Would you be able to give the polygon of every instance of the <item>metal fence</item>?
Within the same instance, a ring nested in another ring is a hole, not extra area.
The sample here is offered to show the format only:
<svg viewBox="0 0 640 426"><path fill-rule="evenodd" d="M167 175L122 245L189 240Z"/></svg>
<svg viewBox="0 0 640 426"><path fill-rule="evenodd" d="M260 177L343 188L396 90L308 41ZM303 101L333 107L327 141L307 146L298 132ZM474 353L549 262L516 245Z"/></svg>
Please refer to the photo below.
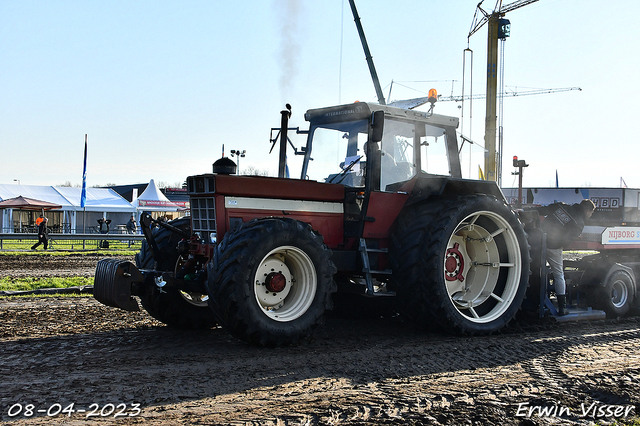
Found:
<svg viewBox="0 0 640 426"><path fill-rule="evenodd" d="M94 250L98 249L125 250L139 250L144 237L143 235L118 234L53 234L49 233L48 250ZM39 240L37 234L23 233L16 233L6 234L0 233L0 250L6 251L17 250L15 251L28 250ZM40 245L37 250L42 250L44 246Z"/></svg>
<svg viewBox="0 0 640 426"><path fill-rule="evenodd" d="M99 234L100 232L98 226L91 226L72 228L70 223L65 223L61 224L55 224L51 226L48 226L48 230L49 234ZM13 228L5 227L1 228L0 233L34 234L38 234L38 226L31 224L20 224L14 223ZM110 229L109 234L128 234L128 232L125 225L116 225Z"/></svg>

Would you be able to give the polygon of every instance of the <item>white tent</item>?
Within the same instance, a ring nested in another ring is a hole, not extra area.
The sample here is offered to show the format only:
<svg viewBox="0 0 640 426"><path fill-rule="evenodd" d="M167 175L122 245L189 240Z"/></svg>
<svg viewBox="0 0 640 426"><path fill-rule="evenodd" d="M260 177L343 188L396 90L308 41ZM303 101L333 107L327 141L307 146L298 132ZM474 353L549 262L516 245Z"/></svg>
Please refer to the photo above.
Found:
<svg viewBox="0 0 640 426"><path fill-rule="evenodd" d="M85 208L80 207L81 188L75 187L63 187L7 184L0 184L0 201L21 196L49 202L60 205L63 216L60 225L64 225L65 232L81 232L85 229L84 216L86 216L86 226L94 226L96 218L108 216L120 222L127 219L136 211L135 207L112 189L96 188L87 188ZM14 232L13 209L6 209L2 211L0 232Z"/></svg>
<svg viewBox="0 0 640 426"><path fill-rule="evenodd" d="M147 187L138 198L132 201L132 204L137 208L138 212L146 211L163 212L176 212L184 209L172 202L162 193L152 178Z"/></svg>

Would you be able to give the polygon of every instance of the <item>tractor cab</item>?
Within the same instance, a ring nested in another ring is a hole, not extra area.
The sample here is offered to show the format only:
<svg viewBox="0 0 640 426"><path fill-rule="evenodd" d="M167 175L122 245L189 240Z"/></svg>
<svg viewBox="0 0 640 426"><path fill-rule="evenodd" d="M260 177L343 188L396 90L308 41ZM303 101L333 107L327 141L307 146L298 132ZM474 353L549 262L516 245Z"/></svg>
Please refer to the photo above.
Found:
<svg viewBox="0 0 640 426"><path fill-rule="evenodd" d="M330 183L338 183L350 187L364 187L368 189L393 192L404 182L410 180L420 172L457 177L461 176L455 129L458 125L458 118L367 103L358 102L353 104L309 110L304 117L310 124L301 178Z"/></svg>

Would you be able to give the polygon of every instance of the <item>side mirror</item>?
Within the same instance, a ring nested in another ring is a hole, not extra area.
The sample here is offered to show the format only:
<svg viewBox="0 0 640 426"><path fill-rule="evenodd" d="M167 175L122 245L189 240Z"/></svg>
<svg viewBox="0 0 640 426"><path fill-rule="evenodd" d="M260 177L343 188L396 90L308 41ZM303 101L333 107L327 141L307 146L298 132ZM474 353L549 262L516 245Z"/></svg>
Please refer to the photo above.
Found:
<svg viewBox="0 0 640 426"><path fill-rule="evenodd" d="M371 116L371 133L370 142L380 142L383 136L384 122L384 111L374 111Z"/></svg>

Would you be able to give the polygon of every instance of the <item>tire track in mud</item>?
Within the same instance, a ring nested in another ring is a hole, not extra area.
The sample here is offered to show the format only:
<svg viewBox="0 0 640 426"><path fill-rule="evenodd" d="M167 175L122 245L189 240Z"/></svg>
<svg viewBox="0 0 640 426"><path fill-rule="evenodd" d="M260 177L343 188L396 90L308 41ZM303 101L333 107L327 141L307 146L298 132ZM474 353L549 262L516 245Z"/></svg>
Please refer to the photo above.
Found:
<svg viewBox="0 0 640 426"><path fill-rule="evenodd" d="M141 402L147 424L185 424L194 422L240 424L256 422L263 424L399 424L424 423L459 424L470 420L480 423L512 424L517 402L541 400L575 404L590 398L601 400L606 396L589 395L629 375L629 387L616 386L616 396L627 392L633 404L640 400L640 372L637 368L640 327L638 320L606 321L590 324L564 325L484 337L459 337L422 332L397 319L358 320L329 317L327 324L298 346L275 349L254 348L231 338L221 329L200 332L178 331L157 324L140 313L131 314L100 305L92 299L39 303L36 298L25 310L12 302L0 303L0 321L15 319L15 333L0 340L3 355L0 359L0 399L3 405L15 401L43 404L73 402L77 404L129 402ZM30 424L25 418L14 424Z"/></svg>
<svg viewBox="0 0 640 426"><path fill-rule="evenodd" d="M545 397L532 402L541 406L557 407L559 402L570 409L563 418L579 422L584 416L585 407L614 405L619 406L635 406L635 413L640 413L640 404L637 398L619 387L611 388L597 384L588 378L589 374L598 371L598 367L590 366L584 362L568 362L573 359L584 358L584 351L606 351L609 356L604 362L611 362L613 358L626 358L629 373L635 373L636 380L630 379L637 387L640 383L637 379L640 369L640 355L633 355L640 346L640 327L627 330L606 331L590 334L561 336L554 339L562 345L571 340L564 348L524 361L523 368L536 382L550 389ZM629 319L633 324L638 322L634 319Z"/></svg>

